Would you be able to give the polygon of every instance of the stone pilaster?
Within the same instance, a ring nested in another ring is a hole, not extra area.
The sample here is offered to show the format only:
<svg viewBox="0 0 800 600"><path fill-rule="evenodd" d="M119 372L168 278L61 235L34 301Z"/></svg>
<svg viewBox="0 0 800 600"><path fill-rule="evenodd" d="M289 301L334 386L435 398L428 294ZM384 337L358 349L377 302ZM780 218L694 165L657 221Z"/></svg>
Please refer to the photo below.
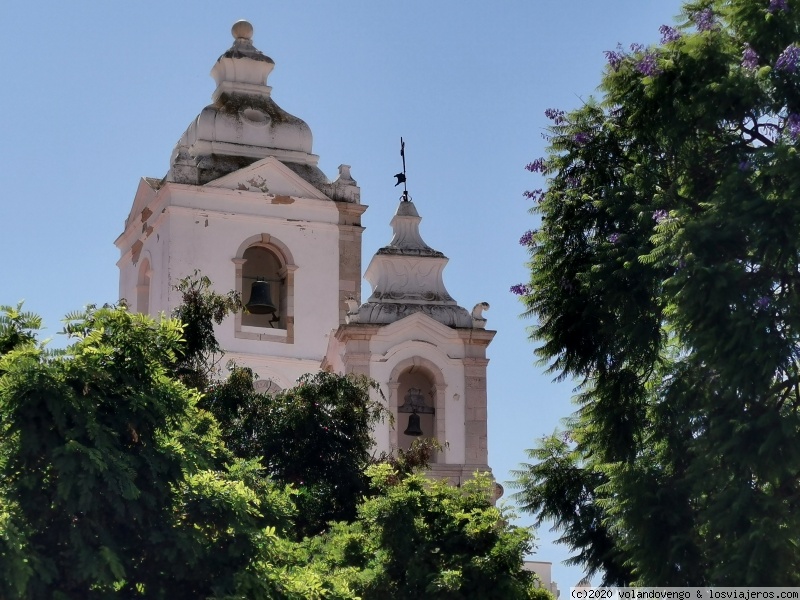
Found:
<svg viewBox="0 0 800 600"><path fill-rule="evenodd" d="M345 372L364 375L371 376L370 365L371 358L370 343L371 338L378 332L379 327L371 325L342 325L334 334L340 342L344 344L344 362Z"/></svg>
<svg viewBox="0 0 800 600"><path fill-rule="evenodd" d="M466 464L483 465L488 465L487 434L487 381L486 374L488 359L484 358L463 358L465 377L465 459Z"/></svg>
<svg viewBox="0 0 800 600"><path fill-rule="evenodd" d="M346 324L345 316L348 310L346 300L352 297L359 305L361 302L361 265L362 233L364 229L361 225L361 216L368 206L344 202L335 202L339 213L339 324Z"/></svg>

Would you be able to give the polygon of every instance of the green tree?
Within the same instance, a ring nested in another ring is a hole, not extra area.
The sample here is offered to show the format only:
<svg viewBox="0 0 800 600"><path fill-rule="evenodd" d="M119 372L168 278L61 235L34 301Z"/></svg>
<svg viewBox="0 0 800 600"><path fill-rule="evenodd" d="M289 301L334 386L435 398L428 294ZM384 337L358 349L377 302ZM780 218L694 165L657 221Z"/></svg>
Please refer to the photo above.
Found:
<svg viewBox="0 0 800 600"><path fill-rule="evenodd" d="M174 288L181 296L181 302L173 312L173 316L183 324L183 343L178 350L178 361L175 369L177 374L183 382L203 392L221 377L220 363L224 355L224 351L219 344L214 331L214 324L220 325L227 316L246 309L242 303L240 294L231 291L223 295L214 290L211 280L196 270L193 274L180 280Z"/></svg>
<svg viewBox="0 0 800 600"><path fill-rule="evenodd" d="M512 473L515 478L511 485L521 491L514 496L522 509L537 515L536 527L541 527L548 519L554 523L554 529L562 533L557 543L565 544L577 551L576 555L568 559L565 563L583 567L588 579L601 572L603 586L622 586L633 580L624 546L606 524L606 515L602 505L606 497L601 493L609 479L602 470L588 467L585 458L571 446L564 436L552 435L543 439L538 447L528 451L528 457L538 461Z"/></svg>
<svg viewBox="0 0 800 600"><path fill-rule="evenodd" d="M0 307L0 599L33 598L236 598L304 600L356 600L360 598L549 598L521 568L523 553L531 547L529 533L506 524L506 514L489 504L489 481L483 479L458 488L428 482L412 471L425 465L438 444L428 441L396 456L370 457L371 427L386 411L369 397L375 382L325 373L307 376L295 388L269 398L254 393L252 372L236 367L224 381L218 368L221 352L213 332L215 317L236 308L203 281L186 283L188 306L176 312L202 322L188 324L131 313L124 307L92 308L69 316L65 329L72 342L64 351L49 352L36 339L41 320L17 307ZM371 478L364 468L378 460Z"/></svg>
<svg viewBox="0 0 800 600"><path fill-rule="evenodd" d="M610 51L601 86L603 96L570 113L550 109L550 154L527 165L547 178L546 189L528 192L542 225L520 241L530 249L531 281L514 287L537 322L532 331L539 357L557 377L577 379L579 409L566 427L573 443L548 465L550 438L531 454L541 462L521 468L519 498L533 511L553 518L587 569L615 567L610 579L661 585L799 585L800 577L800 377L800 160L797 149L800 126L800 4L795 0L702 0L686 4L678 27L663 26L660 45ZM591 506L592 518L583 520L576 509ZM574 494L575 476L588 495ZM605 535L590 535L591 524L599 524ZM559 502L558 485L573 502Z"/></svg>
<svg viewBox="0 0 800 600"><path fill-rule="evenodd" d="M22 310L22 302L15 307L6 305L0 306L0 355L6 354L16 347L34 342L36 338L35 334L42 325L41 318L37 315Z"/></svg>
<svg viewBox="0 0 800 600"><path fill-rule="evenodd" d="M249 369L236 368L227 380L211 387L201 403L219 419L226 445L239 457L260 460L271 478L278 483L293 486L298 492L295 499L298 509L293 531L297 539L322 532L330 521L355 519L357 504L369 490L369 483L364 471L371 461L371 449L374 444L372 432L376 423L387 416L384 406L370 397L371 390L380 393L378 385L365 377L343 376L323 372L303 376L295 387L270 396L256 393L253 387L253 377Z"/></svg>
<svg viewBox="0 0 800 600"><path fill-rule="evenodd" d="M364 600L420 599L459 600L471 598L512 600L523 599L552 600L552 594L537 586L535 575L522 569L522 555L532 548L530 531L507 524L508 514L489 502L493 486L489 477L477 476L459 488L442 481L433 482L418 474L402 476L385 462L368 469L377 494L359 505L357 520L352 523L337 523L329 533L306 541L306 560L312 569L338 576Z"/></svg>
<svg viewBox="0 0 800 600"><path fill-rule="evenodd" d="M370 393L382 394L377 383L364 377L342 376L322 372L302 377L294 388L269 396L255 392L253 370L233 365L225 378L219 366L224 353L216 338L214 327L230 314L244 309L238 295L232 292L225 295L215 292L209 279L196 272L179 282L175 289L181 294L182 301L173 314L183 322L184 343L181 348L176 372L180 379L204 393L198 405L209 411L218 420L226 446L239 458L260 461L272 481L294 487L297 510L292 532L297 539L323 531L329 521L355 519L357 504L368 491L368 480L364 472L371 460L372 430L377 422L389 416L382 403L372 400Z"/></svg>
<svg viewBox="0 0 800 600"><path fill-rule="evenodd" d="M4 347L0 365L0 598L100 598L109 597L188 598L217 597L243 589L263 588L269 578L261 566L275 558L275 536L286 531L293 507L287 494L261 477L257 463L233 460L222 444L215 419L197 406L198 394L172 378L165 365L175 365L181 342L181 324L172 320L155 321L122 308L103 308L72 315L67 328L74 342L63 352L49 353L36 343L29 326L38 322L6 308L4 322L19 331L3 337L18 341Z"/></svg>

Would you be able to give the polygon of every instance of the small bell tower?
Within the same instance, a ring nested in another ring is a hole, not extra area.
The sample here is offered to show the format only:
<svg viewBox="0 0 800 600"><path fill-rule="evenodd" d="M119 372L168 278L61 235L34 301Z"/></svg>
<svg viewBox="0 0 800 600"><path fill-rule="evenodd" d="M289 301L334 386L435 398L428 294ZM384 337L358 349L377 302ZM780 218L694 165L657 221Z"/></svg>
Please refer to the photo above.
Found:
<svg viewBox="0 0 800 600"><path fill-rule="evenodd" d="M487 426L486 351L496 332L487 330L482 313L490 306L483 302L476 305L471 314L451 297L444 285L442 274L448 260L444 254L428 246L419 233L420 218L415 205L405 190L391 222L393 239L373 256L365 275L373 290L366 303L359 305L353 301L345 322L335 333L323 365L333 371L364 374L381 383L389 408L395 418L395 425L380 424L376 432L378 450L406 449L420 436L436 438L444 447L431 466L431 474L458 484L478 471L489 471L487 447Z"/></svg>

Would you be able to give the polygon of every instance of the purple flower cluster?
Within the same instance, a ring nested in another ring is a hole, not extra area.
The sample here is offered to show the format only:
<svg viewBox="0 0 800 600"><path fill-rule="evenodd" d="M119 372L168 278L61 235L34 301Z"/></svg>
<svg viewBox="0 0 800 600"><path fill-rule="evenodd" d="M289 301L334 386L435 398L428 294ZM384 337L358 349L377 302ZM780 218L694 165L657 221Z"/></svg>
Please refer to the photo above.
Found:
<svg viewBox="0 0 800 600"><path fill-rule="evenodd" d="M663 70L657 65L657 54L653 51L649 50L643 54L636 64L636 70L640 73L645 76L651 77L659 75Z"/></svg>
<svg viewBox="0 0 800 600"><path fill-rule="evenodd" d="M581 183L581 182L580 178L572 176L565 178L565 183L568 188L577 188Z"/></svg>
<svg viewBox="0 0 800 600"><path fill-rule="evenodd" d="M533 236L536 231L528 230L523 234L519 240L519 244L522 246L530 246L534 244Z"/></svg>
<svg viewBox="0 0 800 600"><path fill-rule="evenodd" d="M625 52L622 48L621 44L618 43L615 51L604 51L604 54L608 63L613 70L617 71L626 57L627 56Z"/></svg>
<svg viewBox="0 0 800 600"><path fill-rule="evenodd" d="M670 26L666 25L662 25L659 29L661 36L661 45L676 41L681 38L681 33L676 29Z"/></svg>
<svg viewBox="0 0 800 600"><path fill-rule="evenodd" d="M699 31L710 31L715 28L716 23L715 16L711 8L706 8L692 14L691 17Z"/></svg>
<svg viewBox="0 0 800 600"><path fill-rule="evenodd" d="M530 286L526 284L517 284L510 287L510 292L516 295L521 296L525 296L530 294L531 290Z"/></svg>
<svg viewBox="0 0 800 600"><path fill-rule="evenodd" d="M769 13L774 13L778 11L788 11L788 7L787 0L770 0L769 8L767 9Z"/></svg>
<svg viewBox="0 0 800 600"><path fill-rule="evenodd" d="M795 73L797 70L800 63L800 47L795 42L786 48L779 56L775 64L775 68L790 73Z"/></svg>
<svg viewBox="0 0 800 600"><path fill-rule="evenodd" d="M543 190L541 188L537 189L523 192L523 196L526 198L536 202L541 202L544 196Z"/></svg>
<svg viewBox="0 0 800 600"><path fill-rule="evenodd" d="M544 111L545 116L553 121L555 125L561 125L566 121L565 116L565 112L562 110L549 108Z"/></svg>
<svg viewBox="0 0 800 600"><path fill-rule="evenodd" d="M591 140L591 135L585 132L579 132L573 136L573 142L577 145L581 146L587 143Z"/></svg>
<svg viewBox="0 0 800 600"><path fill-rule="evenodd" d="M796 113L791 113L787 116L785 127L792 141L796 141L800 135L800 114Z"/></svg>
<svg viewBox="0 0 800 600"><path fill-rule="evenodd" d="M620 238L620 234L615 232L615 233L610 234L607 238L609 242L613 244L617 244L619 242Z"/></svg>
<svg viewBox="0 0 800 600"><path fill-rule="evenodd" d="M703 10L699 10L692 15L692 20L697 27L697 31L711 31L716 24L716 20L714 16L714 11L709 8L704 8Z"/></svg>
<svg viewBox="0 0 800 600"><path fill-rule="evenodd" d="M664 209L660 209L652 212L652 218L659 224L668 219L669 217L669 212Z"/></svg>
<svg viewBox="0 0 800 600"><path fill-rule="evenodd" d="M749 159L745 159L740 162L738 167L740 171L744 172L749 171L752 169L752 163Z"/></svg>
<svg viewBox="0 0 800 600"><path fill-rule="evenodd" d="M762 296L757 299L755 304L757 308L761 309L765 309L766 308L770 305L771 301L771 299L767 296Z"/></svg>
<svg viewBox="0 0 800 600"><path fill-rule="evenodd" d="M746 43L743 50L742 57L741 66L746 69L751 70L755 70L758 66L759 56L755 51L750 45Z"/></svg>
<svg viewBox="0 0 800 600"><path fill-rule="evenodd" d="M526 165L525 169L532 172L544 173L546 167L544 158L539 158Z"/></svg>

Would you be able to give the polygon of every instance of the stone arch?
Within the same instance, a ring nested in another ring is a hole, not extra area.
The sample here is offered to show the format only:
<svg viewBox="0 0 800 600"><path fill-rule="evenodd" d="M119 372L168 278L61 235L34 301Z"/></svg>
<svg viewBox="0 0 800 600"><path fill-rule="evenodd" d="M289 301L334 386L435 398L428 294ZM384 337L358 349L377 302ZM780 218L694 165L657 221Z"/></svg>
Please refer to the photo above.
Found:
<svg viewBox="0 0 800 600"><path fill-rule="evenodd" d="M275 315L247 315L237 314L235 320L235 337L292 343L294 338L294 272L297 268L290 250L285 243L270 234L262 233L245 239L240 245L233 260L235 271L236 291L240 293L244 302L248 302L252 284L258 278L264 279L270 282L273 303L277 308Z"/></svg>
<svg viewBox="0 0 800 600"><path fill-rule="evenodd" d="M236 258L242 258L246 250L253 246L261 246L268 247L272 246L283 258L287 265L295 266L293 256L288 246L283 242L277 238L267 233L263 233L248 237L242 242L237 250Z"/></svg>
<svg viewBox="0 0 800 600"><path fill-rule="evenodd" d="M445 412L447 386L441 370L433 361L420 356L414 356L397 362L392 371L388 383L389 396L388 401L389 409L395 417L395 427L390 432L390 443L392 447L407 449L412 440L402 434L408 423L408 413L398 413L398 408L402 405L410 387L420 388L427 405L428 401L435 410L434 415L420 415L423 433L427 437L434 437L444 446L447 440ZM443 457L441 453L432 459L433 462L442 462ZM448 452L445 447L444 456Z"/></svg>

